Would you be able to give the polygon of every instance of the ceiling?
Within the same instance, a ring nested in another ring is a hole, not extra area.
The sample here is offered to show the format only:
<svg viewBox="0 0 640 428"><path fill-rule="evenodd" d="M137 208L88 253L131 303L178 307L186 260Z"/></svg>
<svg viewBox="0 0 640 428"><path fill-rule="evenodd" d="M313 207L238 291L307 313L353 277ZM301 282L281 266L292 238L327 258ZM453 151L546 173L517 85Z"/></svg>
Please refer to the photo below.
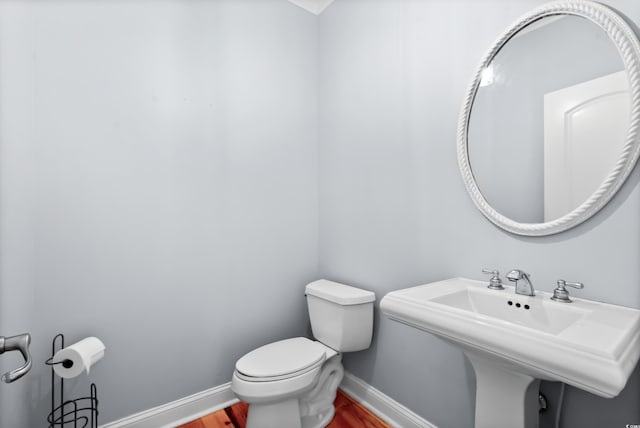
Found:
<svg viewBox="0 0 640 428"><path fill-rule="evenodd" d="M314 14L318 15L324 11L334 0L288 0L292 3Z"/></svg>

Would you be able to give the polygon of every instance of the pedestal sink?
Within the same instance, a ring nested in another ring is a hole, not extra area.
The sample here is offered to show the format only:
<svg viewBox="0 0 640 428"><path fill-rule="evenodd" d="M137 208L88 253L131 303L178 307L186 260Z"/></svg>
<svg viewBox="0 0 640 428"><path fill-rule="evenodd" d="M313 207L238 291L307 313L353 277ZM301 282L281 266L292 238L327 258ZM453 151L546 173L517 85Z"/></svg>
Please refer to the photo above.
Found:
<svg viewBox="0 0 640 428"><path fill-rule="evenodd" d="M573 303L552 302L550 293L537 291L536 297L515 294L513 287L506 286L504 290L491 290L486 287L487 283L463 278L455 278L387 293L381 302L382 312L392 319L436 335L460 348L469 359L476 373L476 428L534 428L538 426L538 386L540 380L560 381L602 397L616 397L624 387L640 356L640 310L572 297Z"/></svg>

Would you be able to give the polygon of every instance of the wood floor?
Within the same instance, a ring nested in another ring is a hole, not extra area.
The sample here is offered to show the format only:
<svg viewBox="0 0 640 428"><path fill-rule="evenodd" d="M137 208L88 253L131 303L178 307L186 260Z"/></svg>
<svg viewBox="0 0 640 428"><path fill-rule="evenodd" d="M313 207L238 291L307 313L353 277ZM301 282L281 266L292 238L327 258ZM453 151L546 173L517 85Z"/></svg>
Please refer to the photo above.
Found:
<svg viewBox="0 0 640 428"><path fill-rule="evenodd" d="M356 402L350 397L339 389L334 404L336 411L334 418L327 428L391 428L391 427L365 408ZM247 411L248 405L241 402L232 406L183 425L177 428L245 428L246 424Z"/></svg>

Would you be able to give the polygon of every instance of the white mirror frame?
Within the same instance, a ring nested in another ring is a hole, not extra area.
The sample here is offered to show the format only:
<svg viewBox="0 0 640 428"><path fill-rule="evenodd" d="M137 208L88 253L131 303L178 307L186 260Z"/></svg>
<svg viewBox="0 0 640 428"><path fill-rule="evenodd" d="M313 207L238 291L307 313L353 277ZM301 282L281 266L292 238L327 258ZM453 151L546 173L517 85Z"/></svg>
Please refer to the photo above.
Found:
<svg viewBox="0 0 640 428"><path fill-rule="evenodd" d="M640 154L640 43L634 31L616 12L601 4L584 0L571 0L569 1L557 1L545 4L522 17L497 39L483 59L477 69L464 101L458 124L457 147L458 164L466 187L474 203L484 216L500 228L519 235L532 236L552 235L574 227L590 218L606 205L619 189L633 169ZM492 207L483 196L474 178L470 164L468 150L468 127L472 107L482 76L482 72L491 62L500 49L519 31L536 20L552 15L573 15L586 18L604 30L620 54L628 77L631 100L629 129L622 153L614 168L594 193L582 204L571 212L555 220L541 223L523 223L517 222L501 214Z"/></svg>

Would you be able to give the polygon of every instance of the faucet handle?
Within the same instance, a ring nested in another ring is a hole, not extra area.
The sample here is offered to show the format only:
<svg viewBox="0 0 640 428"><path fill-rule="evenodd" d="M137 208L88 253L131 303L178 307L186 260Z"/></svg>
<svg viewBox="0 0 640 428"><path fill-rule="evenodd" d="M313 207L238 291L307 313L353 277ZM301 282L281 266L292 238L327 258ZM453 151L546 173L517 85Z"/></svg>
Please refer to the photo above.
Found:
<svg viewBox="0 0 640 428"><path fill-rule="evenodd" d="M495 290L503 290L504 288L502 285L502 281L499 275L499 271L498 270L482 269L482 273L492 275L490 279L489 284L487 288Z"/></svg>
<svg viewBox="0 0 640 428"><path fill-rule="evenodd" d="M554 289L552 298L550 299L559 302L566 303L570 303L573 301L569 297L569 293L565 287L568 286L578 289L584 289L584 284L580 282L568 282L564 280L560 279L557 282L557 287Z"/></svg>
<svg viewBox="0 0 640 428"><path fill-rule="evenodd" d="M560 287L564 288L564 286L569 286L578 289L582 289L584 288L584 284L580 282L568 282L564 280L561 279L557 281L557 285L560 289Z"/></svg>

